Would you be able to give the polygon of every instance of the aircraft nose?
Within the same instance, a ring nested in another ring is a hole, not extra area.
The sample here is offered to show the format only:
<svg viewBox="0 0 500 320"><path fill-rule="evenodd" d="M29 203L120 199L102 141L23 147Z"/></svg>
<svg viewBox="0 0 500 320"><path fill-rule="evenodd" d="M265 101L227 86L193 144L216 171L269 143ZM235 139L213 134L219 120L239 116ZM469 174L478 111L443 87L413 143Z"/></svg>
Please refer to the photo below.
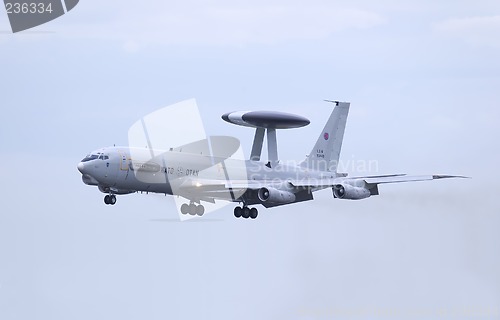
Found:
<svg viewBox="0 0 500 320"><path fill-rule="evenodd" d="M84 172L84 167L85 167L83 162L79 162L81 163L78 163L77 168L83 175Z"/></svg>

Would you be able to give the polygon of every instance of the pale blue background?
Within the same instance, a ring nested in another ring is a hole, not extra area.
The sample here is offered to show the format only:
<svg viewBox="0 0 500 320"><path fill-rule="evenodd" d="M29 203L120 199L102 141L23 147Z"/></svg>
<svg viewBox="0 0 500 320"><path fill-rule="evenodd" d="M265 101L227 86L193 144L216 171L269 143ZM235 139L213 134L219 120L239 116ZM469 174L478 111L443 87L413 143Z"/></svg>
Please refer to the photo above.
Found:
<svg viewBox="0 0 500 320"><path fill-rule="evenodd" d="M185 1L181 4L168 1L85 1L61 18L27 32L11 34L6 13L0 9L0 169L0 319L241 319L412 318L500 318L500 207L498 199L500 64L500 4L496 1L457 2L453 1L272 1ZM156 195L132 195L119 197L117 206L104 206L100 192L83 184L75 165L88 151L103 146L126 144L128 127L142 116L164 106L192 97L197 99L208 133L235 135L249 148L252 131L222 122L220 114L237 109L269 109L298 113L311 119L310 127L279 133L280 158L300 160L309 152L332 107L321 99L338 99L352 102L341 158L378 160L379 173L460 174L474 177L470 180L453 180L381 186L381 196L357 202L334 200L329 189L317 194L315 201L261 211L257 221L234 219L231 205L198 221L178 223L172 198Z"/></svg>

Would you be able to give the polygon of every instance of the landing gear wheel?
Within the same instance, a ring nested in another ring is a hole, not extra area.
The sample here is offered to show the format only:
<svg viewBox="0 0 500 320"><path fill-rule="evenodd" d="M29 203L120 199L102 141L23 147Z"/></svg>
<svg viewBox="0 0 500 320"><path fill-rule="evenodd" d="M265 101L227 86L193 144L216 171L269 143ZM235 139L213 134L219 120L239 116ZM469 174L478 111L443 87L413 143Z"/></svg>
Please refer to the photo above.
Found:
<svg viewBox="0 0 500 320"><path fill-rule="evenodd" d="M242 215L242 208L240 207L235 207L234 210L234 215L236 218L240 218Z"/></svg>
<svg viewBox="0 0 500 320"><path fill-rule="evenodd" d="M255 208L251 208L249 213L250 217L250 218L254 219L257 218L258 214L258 210Z"/></svg>
<svg viewBox="0 0 500 320"><path fill-rule="evenodd" d="M196 207L196 215L201 216L204 214L205 210L203 205L199 205L197 206Z"/></svg>
<svg viewBox="0 0 500 320"><path fill-rule="evenodd" d="M185 203L183 203L180 208L181 213L185 215L188 214L189 210L189 206Z"/></svg>
<svg viewBox="0 0 500 320"><path fill-rule="evenodd" d="M188 211L190 215L195 215L196 213L196 205L193 203L191 203L188 207L189 210Z"/></svg>
<svg viewBox="0 0 500 320"><path fill-rule="evenodd" d="M110 195L109 198L109 204L113 205L115 204L117 200L116 201L116 196L114 195Z"/></svg>
<svg viewBox="0 0 500 320"><path fill-rule="evenodd" d="M248 207L244 207L242 210L242 217L246 219L249 218L250 214L250 209Z"/></svg>
<svg viewBox="0 0 500 320"><path fill-rule="evenodd" d="M108 195L107 194L104 198L104 203L107 205L111 204L110 203L110 196Z"/></svg>

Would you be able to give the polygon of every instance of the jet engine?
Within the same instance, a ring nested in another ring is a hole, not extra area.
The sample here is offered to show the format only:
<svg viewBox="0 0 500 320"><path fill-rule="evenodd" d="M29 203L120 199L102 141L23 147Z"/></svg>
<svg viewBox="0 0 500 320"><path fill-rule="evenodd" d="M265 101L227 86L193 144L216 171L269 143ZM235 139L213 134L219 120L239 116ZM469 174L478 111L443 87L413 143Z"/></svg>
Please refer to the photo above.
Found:
<svg viewBox="0 0 500 320"><path fill-rule="evenodd" d="M348 199L357 200L366 198L370 197L371 193L370 190L367 189L363 187L356 187L346 184L337 184L333 186L332 190L335 198L344 199Z"/></svg>
<svg viewBox="0 0 500 320"><path fill-rule="evenodd" d="M258 190L258 197L261 202L279 203L282 204L291 203L295 201L296 199L295 194L291 192L287 191L280 190L273 188L269 188L263 187Z"/></svg>

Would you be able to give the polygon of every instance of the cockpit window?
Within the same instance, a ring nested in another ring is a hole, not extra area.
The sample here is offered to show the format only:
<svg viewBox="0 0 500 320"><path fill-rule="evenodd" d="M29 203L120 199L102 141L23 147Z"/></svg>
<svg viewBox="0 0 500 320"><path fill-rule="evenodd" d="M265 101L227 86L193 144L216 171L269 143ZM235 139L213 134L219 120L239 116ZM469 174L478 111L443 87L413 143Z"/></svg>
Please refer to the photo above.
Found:
<svg viewBox="0 0 500 320"><path fill-rule="evenodd" d="M81 162L84 162L96 159L98 158L98 155L94 154L91 154L87 155L83 160L82 158Z"/></svg>

